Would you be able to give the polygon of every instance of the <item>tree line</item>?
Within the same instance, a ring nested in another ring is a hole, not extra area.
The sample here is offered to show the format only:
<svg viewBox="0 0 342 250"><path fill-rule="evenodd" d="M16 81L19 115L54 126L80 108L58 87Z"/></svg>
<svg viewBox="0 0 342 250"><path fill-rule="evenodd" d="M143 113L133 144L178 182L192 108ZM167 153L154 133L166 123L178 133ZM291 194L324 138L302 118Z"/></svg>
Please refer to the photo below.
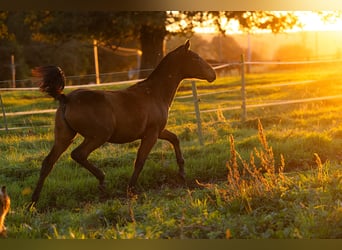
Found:
<svg viewBox="0 0 342 250"><path fill-rule="evenodd" d="M94 74L93 51L93 41L96 40L102 49L100 51L106 62L102 68L103 71L126 70L135 64L135 59L124 57L116 61L114 53L108 53L117 51L119 47L138 48L141 52L140 70L153 69L165 54L164 42L166 37L181 35L188 37L192 36L196 27L205 25L209 22L220 34L225 34L226 30L225 23L233 19L238 21L241 29L247 31L255 29L268 29L275 33L281 32L298 24L298 18L291 12L245 11L211 11L207 12L191 11L56 11L0 11L0 81L7 80L11 78L10 63L11 54L16 56L16 79L24 79L30 77L30 71L34 66L56 64L64 68L67 75ZM140 77L147 77L148 71L141 71ZM168 28L172 25L173 29Z"/></svg>

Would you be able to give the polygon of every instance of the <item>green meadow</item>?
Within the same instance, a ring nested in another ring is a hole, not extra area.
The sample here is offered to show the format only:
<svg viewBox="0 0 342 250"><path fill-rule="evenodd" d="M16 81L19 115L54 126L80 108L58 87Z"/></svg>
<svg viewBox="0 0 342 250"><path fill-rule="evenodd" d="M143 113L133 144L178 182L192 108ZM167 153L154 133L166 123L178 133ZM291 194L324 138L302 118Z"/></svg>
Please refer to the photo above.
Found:
<svg viewBox="0 0 342 250"><path fill-rule="evenodd" d="M136 196L127 197L126 190L139 142L121 145L105 144L90 155L90 160L106 173L107 196L99 194L97 179L71 159L70 152L83 138L78 137L56 164L46 181L36 207L30 211L26 209L38 179L41 163L53 144L53 132L54 114L50 113L7 117L8 127L28 127L20 130L0 131L0 185L6 185L11 199L11 210L6 219L8 238L27 239L84 239L210 239L323 238L342 238L342 97L282 105L285 101L342 95L342 80L338 66L296 67L289 69L271 68L268 73L246 74L247 105L276 103L280 105L247 108L247 120L241 122L241 109L228 109L241 106L240 80L238 76L219 77L214 83L197 82L204 144L199 143L191 86L188 81L182 83L172 106L167 127L179 136L185 160L186 182L182 183L177 177L178 169L173 150L167 142L159 141L153 149L138 180ZM7 113L57 108L57 102L37 91L23 91L9 92L1 91L2 99ZM125 86L102 86L101 89L117 89ZM4 128L2 116L0 126Z"/></svg>

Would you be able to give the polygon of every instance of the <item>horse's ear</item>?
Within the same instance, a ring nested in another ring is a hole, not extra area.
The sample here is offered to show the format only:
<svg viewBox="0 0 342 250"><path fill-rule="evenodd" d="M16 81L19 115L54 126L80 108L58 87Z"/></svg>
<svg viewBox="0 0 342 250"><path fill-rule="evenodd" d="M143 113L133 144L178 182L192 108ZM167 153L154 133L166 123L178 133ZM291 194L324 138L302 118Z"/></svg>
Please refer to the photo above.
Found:
<svg viewBox="0 0 342 250"><path fill-rule="evenodd" d="M190 45L190 41L188 39L185 44L185 49L188 50L189 50Z"/></svg>

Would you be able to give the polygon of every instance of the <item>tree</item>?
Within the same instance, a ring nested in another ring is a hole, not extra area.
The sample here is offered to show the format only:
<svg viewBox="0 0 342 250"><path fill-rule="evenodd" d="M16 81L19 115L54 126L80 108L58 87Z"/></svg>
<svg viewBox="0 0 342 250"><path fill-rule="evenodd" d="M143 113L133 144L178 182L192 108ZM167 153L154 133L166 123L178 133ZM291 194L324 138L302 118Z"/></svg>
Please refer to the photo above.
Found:
<svg viewBox="0 0 342 250"><path fill-rule="evenodd" d="M32 26L33 35L36 40L47 41L55 43L60 43L72 38L87 40L90 42L95 39L101 45L111 49L115 50L127 40L138 39L140 47L143 52L141 60L141 70L153 69L159 62L163 56L163 40L167 33L165 24L166 16L166 12L102 12L104 11L79 12L45 11L47 12L30 12L26 21ZM144 77L150 72L142 71Z"/></svg>
<svg viewBox="0 0 342 250"><path fill-rule="evenodd" d="M177 33L192 34L195 27L209 24L214 26L220 32L224 34L226 28L224 24L227 20L233 19L238 20L242 29L247 30L252 30L257 28L264 29L270 29L274 32L282 32L284 29L293 27L297 22L296 17L291 13L284 12L242 11L226 11L222 12L218 11L200 12L196 11L166 12L162 11L142 12L134 12L123 11L119 12L103 11L75 12L55 11L32 11L27 13L25 23L29 24L31 28L33 38L37 40L60 43L72 38L77 39L81 39L90 41L94 39L98 40L100 44L114 50L127 40L132 39L139 41L140 49L142 50L141 67L142 70L153 69L159 62L164 55L164 38L168 35L172 35ZM178 28L171 31L166 29L170 24ZM150 72L142 71L140 77L145 77Z"/></svg>
<svg viewBox="0 0 342 250"><path fill-rule="evenodd" d="M0 12L0 39L3 39L7 37L8 35L8 31L6 23L7 16L7 12Z"/></svg>
<svg viewBox="0 0 342 250"><path fill-rule="evenodd" d="M246 32L250 32L256 29L266 29L270 30L274 33L282 32L287 29L299 25L298 19L294 12L272 11L210 11L206 12L190 11L185 11L177 13L170 12L170 17L174 22L178 23L178 26L182 32L191 32L194 27L204 25L211 25L216 27L216 31L224 34L226 31L226 23L231 20L238 20L240 27L240 29Z"/></svg>
<svg viewBox="0 0 342 250"><path fill-rule="evenodd" d="M27 69L25 63L23 59L23 50L21 46L17 42L18 39L25 40L28 36L25 27L22 25L23 21L23 16L21 12L14 12L16 13L8 11L4 12L0 12L0 53L1 57L0 72L0 80L6 80L11 79L12 73L11 56L15 54L15 65L20 65L23 67L16 67L16 78L23 78ZM18 32L13 32L17 26Z"/></svg>

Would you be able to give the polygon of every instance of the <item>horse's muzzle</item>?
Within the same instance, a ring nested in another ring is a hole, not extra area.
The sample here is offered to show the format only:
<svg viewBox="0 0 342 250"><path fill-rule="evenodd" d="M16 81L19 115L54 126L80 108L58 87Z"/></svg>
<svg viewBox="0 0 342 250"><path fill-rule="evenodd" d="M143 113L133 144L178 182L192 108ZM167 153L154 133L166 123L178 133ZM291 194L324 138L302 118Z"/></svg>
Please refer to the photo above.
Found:
<svg viewBox="0 0 342 250"><path fill-rule="evenodd" d="M214 82L212 81L216 80L216 73L214 69L212 69L212 70L207 78L208 83L209 82Z"/></svg>

